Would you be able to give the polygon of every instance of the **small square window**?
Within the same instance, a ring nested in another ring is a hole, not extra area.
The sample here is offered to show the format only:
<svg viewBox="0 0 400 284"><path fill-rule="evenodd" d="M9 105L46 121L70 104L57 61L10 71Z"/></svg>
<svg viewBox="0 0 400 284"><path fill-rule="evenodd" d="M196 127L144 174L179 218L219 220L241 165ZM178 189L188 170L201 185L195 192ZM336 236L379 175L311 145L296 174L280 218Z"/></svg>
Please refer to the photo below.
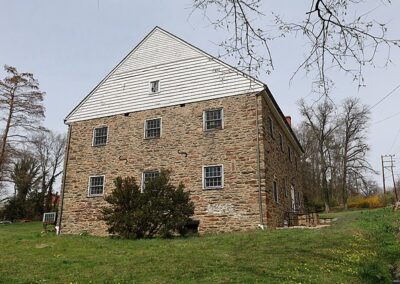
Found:
<svg viewBox="0 0 400 284"><path fill-rule="evenodd" d="M151 81L150 84L150 93L158 93L160 88L160 84L159 80L155 80L157 81Z"/></svg>
<svg viewBox="0 0 400 284"><path fill-rule="evenodd" d="M157 138L161 137L161 118L157 118L153 119L150 119L145 121L145 138L148 139Z"/></svg>
<svg viewBox="0 0 400 284"><path fill-rule="evenodd" d="M104 192L104 176L93 176L89 178L89 196L102 196Z"/></svg>
<svg viewBox="0 0 400 284"><path fill-rule="evenodd" d="M152 171L147 171L143 172L142 181L142 191L143 191L148 183L153 180L160 176L160 172L158 170L154 170Z"/></svg>
<svg viewBox="0 0 400 284"><path fill-rule="evenodd" d="M223 127L223 109L216 109L214 110L208 110L204 111L204 130L222 129Z"/></svg>
<svg viewBox="0 0 400 284"><path fill-rule="evenodd" d="M214 166L204 166L203 169L203 188L206 189L212 189L223 188L223 166L221 165L216 165Z"/></svg>
<svg viewBox="0 0 400 284"><path fill-rule="evenodd" d="M108 131L108 127L106 126L102 126L104 127L99 127L94 129L93 134L93 141L92 145L95 146L99 146L108 144L107 143Z"/></svg>
<svg viewBox="0 0 400 284"><path fill-rule="evenodd" d="M279 197L277 185L276 181L273 181L273 186L272 190L274 202L277 203L279 202Z"/></svg>

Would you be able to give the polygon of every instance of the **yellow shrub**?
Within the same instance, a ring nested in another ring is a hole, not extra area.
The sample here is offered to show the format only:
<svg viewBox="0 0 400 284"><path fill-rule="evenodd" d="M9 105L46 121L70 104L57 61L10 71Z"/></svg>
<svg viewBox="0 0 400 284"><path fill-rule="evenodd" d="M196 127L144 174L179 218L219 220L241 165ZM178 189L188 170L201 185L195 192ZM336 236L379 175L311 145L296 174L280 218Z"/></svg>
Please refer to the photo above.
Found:
<svg viewBox="0 0 400 284"><path fill-rule="evenodd" d="M349 198L348 203L348 207L351 208L376 208L383 207L382 200L379 196L375 195L376 196L365 197L361 196L357 196Z"/></svg>

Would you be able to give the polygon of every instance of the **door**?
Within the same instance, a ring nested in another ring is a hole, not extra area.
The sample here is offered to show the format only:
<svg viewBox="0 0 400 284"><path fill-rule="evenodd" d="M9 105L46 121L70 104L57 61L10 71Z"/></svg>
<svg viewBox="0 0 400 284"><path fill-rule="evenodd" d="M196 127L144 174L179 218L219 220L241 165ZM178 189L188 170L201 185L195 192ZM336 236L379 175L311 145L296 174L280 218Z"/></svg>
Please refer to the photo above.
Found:
<svg viewBox="0 0 400 284"><path fill-rule="evenodd" d="M295 194L295 190L293 185L291 185L291 200L292 210L295 211L296 211L296 205Z"/></svg>

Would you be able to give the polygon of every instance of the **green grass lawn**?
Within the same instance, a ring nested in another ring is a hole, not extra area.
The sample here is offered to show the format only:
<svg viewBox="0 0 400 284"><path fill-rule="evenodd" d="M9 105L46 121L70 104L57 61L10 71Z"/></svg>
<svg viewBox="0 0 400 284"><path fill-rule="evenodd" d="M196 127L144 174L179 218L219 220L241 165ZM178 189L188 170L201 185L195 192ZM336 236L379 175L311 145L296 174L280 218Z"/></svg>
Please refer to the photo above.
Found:
<svg viewBox="0 0 400 284"><path fill-rule="evenodd" d="M400 264L400 244L398 240L400 223L400 212L394 213L389 209L366 210L331 214L339 220L328 228L313 230L302 229L256 231L164 240L160 239L144 240L123 240L85 236L56 236L52 234L41 234L41 223L0 225L0 283L167 283L391 283L389 265Z"/></svg>

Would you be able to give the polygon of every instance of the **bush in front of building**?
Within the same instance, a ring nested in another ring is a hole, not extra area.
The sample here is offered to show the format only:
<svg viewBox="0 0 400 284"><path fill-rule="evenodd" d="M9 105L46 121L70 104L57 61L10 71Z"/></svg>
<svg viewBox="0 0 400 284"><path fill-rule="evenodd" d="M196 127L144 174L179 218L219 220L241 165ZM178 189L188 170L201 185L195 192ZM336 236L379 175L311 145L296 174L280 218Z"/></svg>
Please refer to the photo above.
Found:
<svg viewBox="0 0 400 284"><path fill-rule="evenodd" d="M190 220L190 216L194 215L194 204L190 200L189 193L184 191L184 187L182 183L177 187L171 184L168 172L162 172L159 176L145 183L142 190L133 177L117 177L114 181L115 187L111 194L104 199L108 202L108 205L102 208L103 218L108 226L108 233L129 239L148 238L153 237L157 235L165 238L173 236L175 234L184 234L184 227Z"/></svg>

